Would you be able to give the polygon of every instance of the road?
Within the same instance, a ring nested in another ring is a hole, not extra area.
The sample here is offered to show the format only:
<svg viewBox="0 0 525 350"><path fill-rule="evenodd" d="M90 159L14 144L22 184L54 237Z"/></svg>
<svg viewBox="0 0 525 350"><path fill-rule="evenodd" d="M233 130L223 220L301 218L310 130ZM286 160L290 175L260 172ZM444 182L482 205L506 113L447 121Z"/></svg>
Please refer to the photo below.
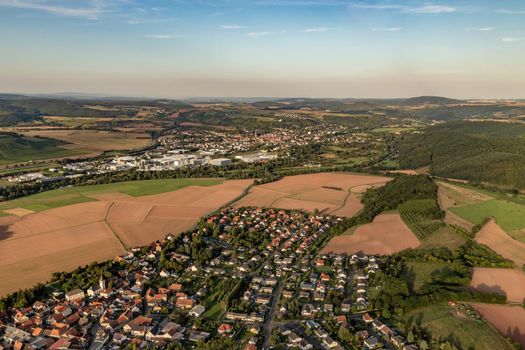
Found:
<svg viewBox="0 0 525 350"><path fill-rule="evenodd" d="M275 313L280 299L283 287L283 282L279 281L276 287L272 296L272 301L268 315L268 316L265 322L262 326L263 342L263 349L269 348L271 333L275 325L274 320Z"/></svg>

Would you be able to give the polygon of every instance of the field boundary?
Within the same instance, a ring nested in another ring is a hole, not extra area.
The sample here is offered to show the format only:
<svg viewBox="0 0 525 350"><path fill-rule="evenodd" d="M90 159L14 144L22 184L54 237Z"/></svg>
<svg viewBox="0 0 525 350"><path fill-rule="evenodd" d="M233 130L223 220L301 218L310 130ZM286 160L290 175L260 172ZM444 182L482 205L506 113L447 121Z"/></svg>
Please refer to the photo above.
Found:
<svg viewBox="0 0 525 350"><path fill-rule="evenodd" d="M116 201L112 201L109 205L104 217L104 220L103 220L119 243L126 252L129 248L126 246L121 238L115 231L108 220L108 218L110 211L112 208L115 202Z"/></svg>

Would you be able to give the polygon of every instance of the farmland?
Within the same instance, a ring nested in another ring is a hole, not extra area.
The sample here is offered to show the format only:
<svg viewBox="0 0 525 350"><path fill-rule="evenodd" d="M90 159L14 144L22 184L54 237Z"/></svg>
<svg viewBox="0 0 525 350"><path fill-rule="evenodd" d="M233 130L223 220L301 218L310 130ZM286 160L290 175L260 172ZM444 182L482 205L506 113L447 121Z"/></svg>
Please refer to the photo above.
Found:
<svg viewBox="0 0 525 350"><path fill-rule="evenodd" d="M417 322L420 327L428 331L434 339L447 339L458 345L462 349L493 350L494 349L509 350L514 349L512 345L499 335L497 331L485 323L476 319L469 317L465 311L443 304L435 305L415 310L407 314L404 319L411 323Z"/></svg>
<svg viewBox="0 0 525 350"><path fill-rule="evenodd" d="M424 249L430 249L434 248L445 247L453 251L458 248L466 242L466 238L454 231L453 227L447 226L442 226L437 230L429 236L422 240L421 245L419 248Z"/></svg>
<svg viewBox="0 0 525 350"><path fill-rule="evenodd" d="M471 286L481 291L489 293L497 293L506 296L509 302L523 303L525 299L525 274L516 269L504 269L482 268L474 268Z"/></svg>
<svg viewBox="0 0 525 350"><path fill-rule="evenodd" d="M1 218L0 249L8 253L0 256L0 270L4 271L0 292L2 294L46 280L50 277L50 273L96 261L106 260L124 252L124 248L145 245L170 233L176 234L188 229L201 217L241 195L244 189L250 184L252 180L225 181L213 180L170 180L158 180L162 182L149 182L141 187L139 183L125 184L121 189L122 193L115 192L117 188L103 187L84 188L84 192L74 192L77 203L31 213L18 218L13 216ZM28 205L36 210L51 207L58 203L65 204L64 199L52 200L58 198L48 195L39 207ZM71 256L66 265L63 256ZM142 195L134 197L124 192ZM31 204L33 200L28 200L26 204ZM171 192L159 193L167 190Z"/></svg>
<svg viewBox="0 0 525 350"><path fill-rule="evenodd" d="M72 204L97 200L97 198L104 198L104 195L109 194L112 198L117 193L127 196L141 196L152 195L170 191L174 191L190 185L207 186L220 184L223 180L215 179L162 179L158 180L133 181L105 184L64 188L45 192L5 202L0 202L0 211L17 208L22 208L34 211L40 211Z"/></svg>
<svg viewBox="0 0 525 350"><path fill-rule="evenodd" d="M451 211L461 217L475 224L479 224L483 223L484 219L491 217L495 218L496 222L507 232L517 231L525 228L525 206L505 200L495 199L484 201L484 202L458 207L450 208Z"/></svg>
<svg viewBox="0 0 525 350"><path fill-rule="evenodd" d="M332 238L328 244L323 248L322 253L351 254L361 253L369 255L375 254L384 255L388 255L410 248L418 247L420 243L418 239L404 223L399 215L395 213L390 213L386 214L381 214L376 217L372 223L366 224L358 227L352 234L346 235L345 234Z"/></svg>
<svg viewBox="0 0 525 350"><path fill-rule="evenodd" d="M121 150L136 149L146 147L151 143L151 139L149 135L144 133L127 133L110 131L90 130L71 130L47 129L45 130L30 130L22 133L27 136L37 136L54 139L70 143L72 149L79 149L91 152L98 153L111 150Z"/></svg>
<svg viewBox="0 0 525 350"><path fill-rule="evenodd" d="M371 186L382 186L391 179L386 177L356 174L340 173L320 173L287 177L275 182L258 186L251 189L249 194L235 204L239 206L250 206L273 207L287 209L300 209L314 212L317 208L320 212L350 217L358 213L362 206L360 199L361 192Z"/></svg>
<svg viewBox="0 0 525 350"><path fill-rule="evenodd" d="M86 153L85 151L78 149L73 149L69 148L70 144L59 140L45 139L33 137L25 137L8 134L0 134L0 165L46 159L81 155Z"/></svg>
<svg viewBox="0 0 525 350"><path fill-rule="evenodd" d="M475 238L478 242L486 245L499 254L508 259L511 260L520 267L525 265L525 242L515 240L511 237L498 226L494 220L490 220L478 233Z"/></svg>
<svg viewBox="0 0 525 350"><path fill-rule="evenodd" d="M522 306L499 305L474 303L472 306L491 324L505 336L511 338L515 341L519 342L525 348L525 310Z"/></svg>

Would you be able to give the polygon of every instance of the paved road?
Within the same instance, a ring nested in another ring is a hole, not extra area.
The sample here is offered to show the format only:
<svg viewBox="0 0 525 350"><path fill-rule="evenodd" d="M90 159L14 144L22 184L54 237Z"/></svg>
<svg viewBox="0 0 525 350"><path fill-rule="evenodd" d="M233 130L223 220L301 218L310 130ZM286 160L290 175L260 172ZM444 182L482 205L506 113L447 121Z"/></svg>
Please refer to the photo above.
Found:
<svg viewBox="0 0 525 350"><path fill-rule="evenodd" d="M278 303L280 299L283 287L283 282L279 281L276 287L272 296L272 301L270 309L268 315L267 319L262 327L263 341L263 349L269 348L271 332L275 325L274 320L275 313L277 309Z"/></svg>

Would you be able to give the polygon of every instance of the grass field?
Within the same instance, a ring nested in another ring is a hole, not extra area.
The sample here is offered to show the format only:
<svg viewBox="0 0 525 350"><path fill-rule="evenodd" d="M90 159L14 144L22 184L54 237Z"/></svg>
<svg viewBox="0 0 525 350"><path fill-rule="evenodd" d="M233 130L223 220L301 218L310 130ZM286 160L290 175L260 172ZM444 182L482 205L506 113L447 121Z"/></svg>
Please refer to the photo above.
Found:
<svg viewBox="0 0 525 350"><path fill-rule="evenodd" d="M446 226L447 227L442 227L437 230L432 234L423 240L422 241L421 246L417 249L429 249L434 248L445 247L451 250L454 250L458 248L466 242L466 239L459 234L453 231L450 227Z"/></svg>
<svg viewBox="0 0 525 350"><path fill-rule="evenodd" d="M414 290L419 290L429 279L432 272L442 269L445 265L440 263L426 262L409 262L407 263L409 270L404 274L403 278L409 283L410 287Z"/></svg>
<svg viewBox="0 0 525 350"><path fill-rule="evenodd" d="M53 129L49 130L31 130L24 133L27 136L39 136L58 140L70 143L70 148L85 150L92 152L99 152L114 150L123 150L143 148L149 145L151 141L150 135L145 133L127 133L111 131L91 130L64 130Z"/></svg>
<svg viewBox="0 0 525 350"><path fill-rule="evenodd" d="M498 332L482 320L474 319L464 316L456 316L456 309L445 304L439 304L415 310L405 315L405 321L418 324L429 332L434 339L447 340L455 344L461 349L491 350L495 349L504 350L509 350L514 349Z"/></svg>
<svg viewBox="0 0 525 350"><path fill-rule="evenodd" d="M214 290L204 299L203 304L207 309L203 315L204 318L214 321L218 320L226 310L225 309L223 304L219 299L218 301L219 287Z"/></svg>
<svg viewBox="0 0 525 350"><path fill-rule="evenodd" d="M463 206L450 208L451 211L462 218L475 224L481 224L486 217L493 217L502 229L508 232L520 230L525 228L525 206L504 200L498 199L493 199L487 201Z"/></svg>
<svg viewBox="0 0 525 350"><path fill-rule="evenodd" d="M374 133L400 133L402 132L415 130L415 128L413 127L384 127L382 128L378 128L371 130Z"/></svg>
<svg viewBox="0 0 525 350"><path fill-rule="evenodd" d="M120 193L134 197L157 194L165 192L174 191L190 185L207 186L217 185L223 181L219 179L161 179L159 180L132 181L117 183L75 187L70 187L41 193L13 200L0 203L0 210L16 208L23 208L35 211L41 211L62 206L96 200L93 196L109 193Z"/></svg>
<svg viewBox="0 0 525 350"><path fill-rule="evenodd" d="M24 137L4 134L0 136L0 165L25 162L31 161L80 155L88 153L82 150L63 148L63 147L68 145L67 143L57 140L34 138L36 137Z"/></svg>

